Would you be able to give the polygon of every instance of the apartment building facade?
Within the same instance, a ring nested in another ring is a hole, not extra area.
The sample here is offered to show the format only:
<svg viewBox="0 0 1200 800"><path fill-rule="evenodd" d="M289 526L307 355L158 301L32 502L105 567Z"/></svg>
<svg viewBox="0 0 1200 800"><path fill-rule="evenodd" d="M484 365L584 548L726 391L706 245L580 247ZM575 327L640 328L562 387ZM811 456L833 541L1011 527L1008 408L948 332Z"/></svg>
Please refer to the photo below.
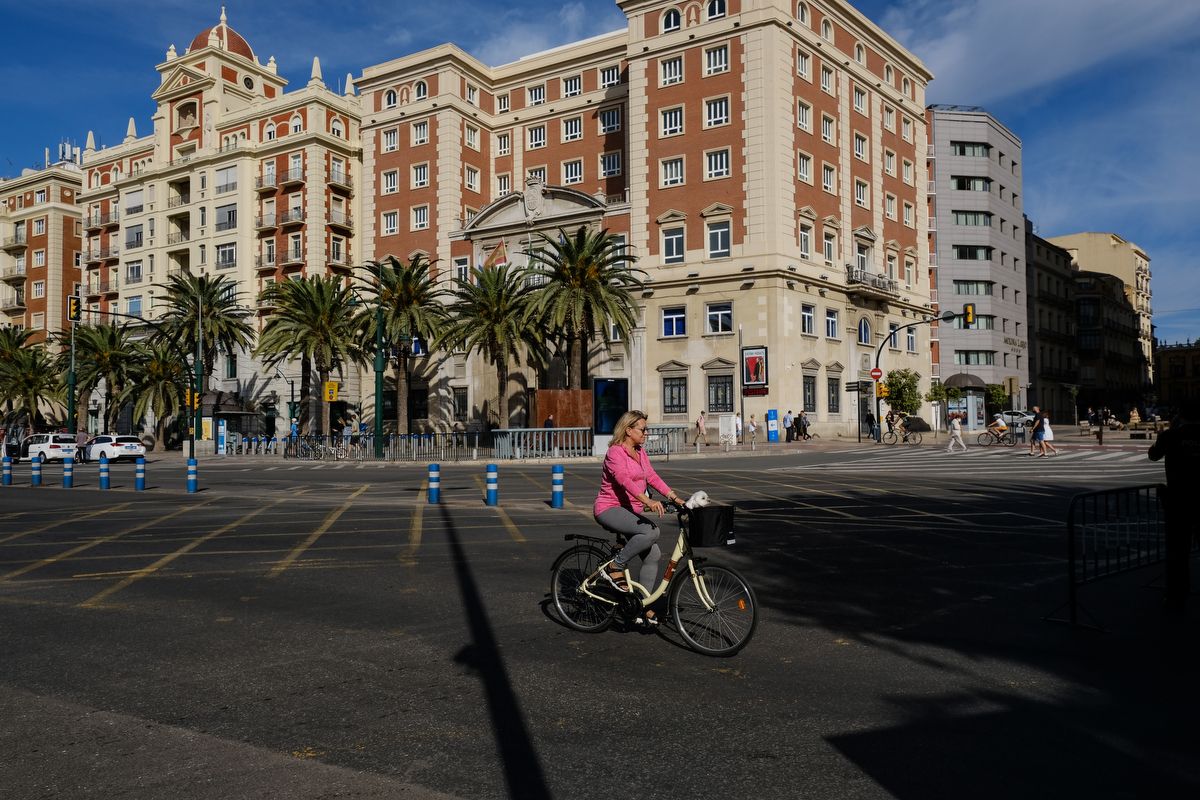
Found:
<svg viewBox="0 0 1200 800"><path fill-rule="evenodd" d="M665 422L688 423L703 409L714 415L741 410L763 419L768 409L808 411L820 431L850 433L861 415L845 385L867 378L881 344L883 369L912 368L928 383L928 329L899 330L931 314L922 231L926 228L924 175L915 167L927 144L923 93L931 76L919 61L848 4L762 0L713 0L681 4L656 0L619 0L627 28L493 68L449 44L367 68L358 80L363 120L363 230L375 257L427 254L446 275L463 276L501 251L518 263L527 244L585 224L621 236L647 278L632 340L591 353L590 376L629 379L630 404ZM499 392L491 368L450 353L419 369L412 391L426 395L431 425L486 419ZM513 400L510 419L490 421L504 426L528 424L522 399L536 377L527 373L503 388ZM740 346L758 349L764 372L742 376Z"/></svg>
<svg viewBox="0 0 1200 800"><path fill-rule="evenodd" d="M1027 266L1023 215L1020 139L984 109L976 106L931 105L926 112L931 138L927 161L931 279L936 289L937 308L960 313L966 303L974 303L976 322L968 327L962 316L936 326L936 376L944 385L961 389L966 397L962 405L971 428L985 425L984 393L987 385L1002 385L1013 377L1024 391L1029 385L1029 340L1027 302ZM1029 399L1024 396L1014 399L1021 406Z"/></svg>
<svg viewBox="0 0 1200 800"><path fill-rule="evenodd" d="M249 320L260 328L271 310L257 301L261 290L274 281L317 275L350 275L353 264L362 263L353 205L357 202L360 158L358 102L349 79L343 95L326 87L316 58L307 85L289 92L272 56L264 65L222 14L218 24L199 33L181 55L172 45L158 66L159 86L152 96L157 105L150 133L140 137L132 118L122 144L97 150L90 131L83 155L83 186L78 198L84 221L83 293L90 322L111 313L152 320L163 312L164 284L176 274L227 276L236 285L236 295ZM242 352L222 354L204 401L204 412L264 406L282 415L291 382L299 381L298 363L267 371ZM356 369L345 376L349 396L362 394Z"/></svg>
<svg viewBox="0 0 1200 800"><path fill-rule="evenodd" d="M1170 409L1176 411L1189 403L1200 401L1200 342L1188 342L1168 344L1160 341L1154 359L1157 366L1156 395L1146 398L1146 406L1156 406L1162 410Z"/></svg>
<svg viewBox="0 0 1200 800"><path fill-rule="evenodd" d="M1075 273L1075 287L1077 326L1077 344L1080 362L1080 385L1078 401L1080 407L1107 407L1123 419L1133 407L1142 407L1147 388L1144 382L1146 361L1141 349L1138 312L1127 293L1127 286L1121 278L1106 272L1080 270Z"/></svg>
<svg viewBox="0 0 1200 800"><path fill-rule="evenodd" d="M1077 419L1079 412L1074 399L1080 388L1080 375L1076 334L1075 268L1068 252L1035 234L1033 223L1025 218L1026 253L1028 258L1026 292L1028 299L1029 329L1029 367L1030 383L1027 400L1030 406L1037 405L1054 419L1069 424Z"/></svg>
<svg viewBox="0 0 1200 800"><path fill-rule="evenodd" d="M81 184L81 173L72 153L67 152L63 158L40 169L27 169L19 176L0 182L0 323L25 328L33 333L31 343L45 342L69 330L65 299L77 290L82 278L81 215L76 203Z"/></svg>

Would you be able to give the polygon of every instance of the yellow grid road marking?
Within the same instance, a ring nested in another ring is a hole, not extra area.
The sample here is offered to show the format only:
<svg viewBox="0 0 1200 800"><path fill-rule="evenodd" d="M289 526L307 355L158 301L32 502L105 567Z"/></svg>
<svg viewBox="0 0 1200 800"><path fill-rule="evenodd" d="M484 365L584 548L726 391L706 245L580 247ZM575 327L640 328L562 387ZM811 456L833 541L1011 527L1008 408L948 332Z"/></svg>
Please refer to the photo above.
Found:
<svg viewBox="0 0 1200 800"><path fill-rule="evenodd" d="M422 483L418 494L418 498L410 524L408 544L404 552L397 556L398 560L407 566L415 566L416 562L415 556L420 547L423 530L423 512L425 504L420 503L420 494L427 492L429 483L427 478Z"/></svg>
<svg viewBox="0 0 1200 800"><path fill-rule="evenodd" d="M82 608L95 608L106 598L126 588L135 582L148 576L207 541L236 528L284 501L280 498L268 506L260 506L239 519L194 540L173 552L164 556L149 566L137 570L118 583L94 595L79 605Z"/></svg>
<svg viewBox="0 0 1200 800"><path fill-rule="evenodd" d="M77 515L73 514L68 517L46 525L10 535L0 540L0 545L19 538L39 533L67 524L92 518L107 513L121 511L128 507L132 503L122 503L112 507Z"/></svg>
<svg viewBox="0 0 1200 800"><path fill-rule="evenodd" d="M510 538L517 543L524 543L528 540L520 531L511 518L499 505L491 507L497 512L501 522L509 533ZM482 478L476 475L474 479L480 489L485 492L484 496L486 499L486 492L484 482Z"/></svg>
<svg viewBox="0 0 1200 800"><path fill-rule="evenodd" d="M93 540L54 556L40 560L8 573L0 577L0 583L4 582L28 573L45 566L67 559L76 554L101 544L115 540L124 536L155 525L186 512L199 508L214 502L216 498L193 506L187 506L181 507L167 514L113 534Z"/></svg>
<svg viewBox="0 0 1200 800"><path fill-rule="evenodd" d="M345 503L330 513L319 527L315 530L299 545L295 548L281 561L274 566L267 574L266 578L275 578L290 566L330 528L350 507L353 501L370 487L370 484L365 484L350 496Z"/></svg>

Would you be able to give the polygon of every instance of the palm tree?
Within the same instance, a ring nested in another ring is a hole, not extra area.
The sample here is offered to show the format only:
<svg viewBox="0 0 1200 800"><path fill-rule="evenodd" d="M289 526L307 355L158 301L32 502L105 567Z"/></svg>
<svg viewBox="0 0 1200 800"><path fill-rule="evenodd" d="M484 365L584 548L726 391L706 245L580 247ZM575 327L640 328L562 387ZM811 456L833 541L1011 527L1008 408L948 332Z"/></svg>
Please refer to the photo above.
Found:
<svg viewBox="0 0 1200 800"><path fill-rule="evenodd" d="M642 271L630 267L637 259L625 251L624 243L604 230L592 233L583 225L571 237L561 228L557 239L540 233L541 245L530 253L530 267L543 283L534 302L534 312L547 330L562 330L568 346L567 370L569 388L581 389L592 337L600 330L605 342L609 342L609 322L614 324L626 340L636 324L636 302L632 293L643 286Z"/></svg>
<svg viewBox="0 0 1200 800"><path fill-rule="evenodd" d="M33 331L17 326L7 326L0 329L0 367L17 359L33 334ZM8 403L8 411L12 410L12 404L11 399ZM4 389L0 386L0 393L4 393Z"/></svg>
<svg viewBox="0 0 1200 800"><path fill-rule="evenodd" d="M102 379L105 384L105 407L103 430L112 432L117 412L113 400L120 395L140 355L137 344L133 339L128 325L101 324L97 325L79 325L76 330L76 369L77 387L83 397L97 387Z"/></svg>
<svg viewBox="0 0 1200 800"><path fill-rule="evenodd" d="M499 397L498 406L501 427L508 427L508 385L511 363L521 364L522 355L531 356L539 363L544 362L547 350L544 343L545 333L533 317L531 303L534 291L525 268L506 266L472 270L472 281L455 280L453 316L442 339L442 344L449 349L464 348L469 352L480 352L496 369Z"/></svg>
<svg viewBox="0 0 1200 800"><path fill-rule="evenodd" d="M120 401L130 401L134 402L133 415L135 419L143 419L149 410L155 417L155 450L165 446L166 423L169 418L179 419L187 413L183 395L190 384L186 362L181 362L174 348L162 342L149 341L139 344L140 358L131 371L129 384L121 394Z"/></svg>
<svg viewBox="0 0 1200 800"><path fill-rule="evenodd" d="M196 276L189 274L177 274L169 277L167 283L157 285L166 291L166 308L159 321L182 352L196 354L198 318L202 336L202 373L205 379L202 391L207 385L207 377L213 373L218 352L232 353L249 348L254 336L253 328L243 320L245 314L238 305L240 293L236 291L237 283L225 276Z"/></svg>
<svg viewBox="0 0 1200 800"><path fill-rule="evenodd" d="M365 364L361 330L355 324L353 291L336 276L312 277L297 281L287 280L271 284L260 296L276 308L262 331L255 353L264 359L267 366L272 367L285 360L301 358L301 397L308 402L309 413L304 420L306 427L312 418L312 371L316 371L318 383L323 385L334 370L340 372L348 363ZM329 407L321 395L321 424L318 432L327 433L329 429Z"/></svg>
<svg viewBox="0 0 1200 800"><path fill-rule="evenodd" d="M28 416L30 425L34 426L44 404L52 402L61 405L64 397L60 371L56 367L55 358L40 344L13 351L5 360L0 361L0 398L15 405L16 412L24 411Z"/></svg>
<svg viewBox="0 0 1200 800"><path fill-rule="evenodd" d="M428 345L440 339L448 323L447 292L438 287L431 274L432 262L418 253L406 264L391 256L381 261L369 261L363 268L367 275L361 279L363 292L373 297L375 302L360 312L358 325L367 337L363 344L366 349L374 349L376 320L375 307L383 307L384 341L401 344L395 349L397 425L397 432L409 432L408 405L408 375L411 350L408 344L415 336Z"/></svg>

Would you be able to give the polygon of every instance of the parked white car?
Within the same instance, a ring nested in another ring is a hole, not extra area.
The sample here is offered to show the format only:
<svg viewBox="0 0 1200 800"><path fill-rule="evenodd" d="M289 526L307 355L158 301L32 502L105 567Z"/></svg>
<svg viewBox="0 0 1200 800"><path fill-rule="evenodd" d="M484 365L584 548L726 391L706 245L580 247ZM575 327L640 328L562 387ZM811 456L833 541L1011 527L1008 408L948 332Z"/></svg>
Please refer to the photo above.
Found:
<svg viewBox="0 0 1200 800"><path fill-rule="evenodd" d="M1014 411L1005 411L1001 412L1001 416L1010 427L1027 427L1033 424L1035 418L1033 414L1026 410L1018 410Z"/></svg>
<svg viewBox="0 0 1200 800"><path fill-rule="evenodd" d="M84 451L84 461L97 461L102 457L106 457L110 462L123 458L134 459L145 456L145 448L137 436L128 436L103 434L93 437L86 445Z"/></svg>
<svg viewBox="0 0 1200 800"><path fill-rule="evenodd" d="M76 437L69 434L61 434L41 433L30 435L23 440L21 447L22 455L31 461L37 459L44 463L48 461L62 461L69 457L75 459L76 451Z"/></svg>

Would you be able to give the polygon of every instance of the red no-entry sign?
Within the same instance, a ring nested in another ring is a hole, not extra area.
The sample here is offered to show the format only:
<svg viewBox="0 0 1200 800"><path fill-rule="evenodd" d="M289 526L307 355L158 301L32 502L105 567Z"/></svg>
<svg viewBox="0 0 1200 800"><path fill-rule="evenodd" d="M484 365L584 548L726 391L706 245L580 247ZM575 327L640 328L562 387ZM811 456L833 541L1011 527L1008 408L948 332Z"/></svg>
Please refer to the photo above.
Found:
<svg viewBox="0 0 1200 800"><path fill-rule="evenodd" d="M871 370L869 374L873 380L878 381L881 379L883 374L880 368L876 367Z"/></svg>

